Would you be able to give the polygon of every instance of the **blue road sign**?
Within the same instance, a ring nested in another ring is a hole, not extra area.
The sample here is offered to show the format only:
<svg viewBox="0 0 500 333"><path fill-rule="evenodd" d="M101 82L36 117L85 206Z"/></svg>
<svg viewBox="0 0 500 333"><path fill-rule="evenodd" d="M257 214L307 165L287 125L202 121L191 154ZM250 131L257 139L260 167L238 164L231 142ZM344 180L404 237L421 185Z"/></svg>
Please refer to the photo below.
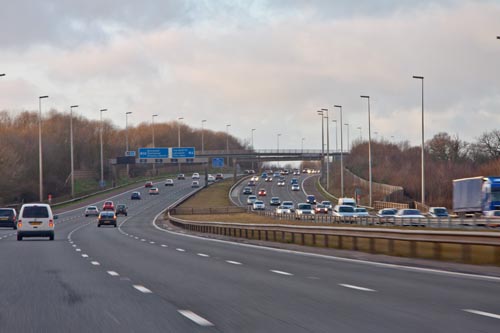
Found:
<svg viewBox="0 0 500 333"><path fill-rule="evenodd" d="M125 154L125 156L131 157L135 157L136 156L136 152L134 151L126 151Z"/></svg>
<svg viewBox="0 0 500 333"><path fill-rule="evenodd" d="M224 158L220 157L216 157L212 158L212 167L215 168L220 168L224 167Z"/></svg>
<svg viewBox="0 0 500 333"><path fill-rule="evenodd" d="M173 147L175 148L171 148L172 152L172 158L194 158L195 156L195 148L193 147Z"/></svg>
<svg viewBox="0 0 500 333"><path fill-rule="evenodd" d="M155 159L159 159L168 158L169 156L168 152L169 148L139 148L139 158L141 159L150 158Z"/></svg>

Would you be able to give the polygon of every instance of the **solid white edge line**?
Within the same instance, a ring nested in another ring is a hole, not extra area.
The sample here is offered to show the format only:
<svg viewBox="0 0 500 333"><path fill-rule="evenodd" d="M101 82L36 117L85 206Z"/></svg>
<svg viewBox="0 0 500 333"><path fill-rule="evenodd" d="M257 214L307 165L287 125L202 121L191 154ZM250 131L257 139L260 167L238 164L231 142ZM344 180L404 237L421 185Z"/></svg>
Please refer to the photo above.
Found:
<svg viewBox="0 0 500 333"><path fill-rule="evenodd" d="M375 292L376 290L371 289L348 284L338 284L341 286L347 288L363 291Z"/></svg>
<svg viewBox="0 0 500 333"><path fill-rule="evenodd" d="M108 274L112 276L119 276L119 274L117 272L113 271L107 271Z"/></svg>
<svg viewBox="0 0 500 333"><path fill-rule="evenodd" d="M271 272L282 275L289 276L293 276L293 274L291 273L286 272L277 270L270 270Z"/></svg>
<svg viewBox="0 0 500 333"><path fill-rule="evenodd" d="M134 288L143 293L152 293L152 291L145 287L141 285L133 285Z"/></svg>
<svg viewBox="0 0 500 333"><path fill-rule="evenodd" d="M235 265L242 265L242 263L234 261L226 260L227 263Z"/></svg>
<svg viewBox="0 0 500 333"><path fill-rule="evenodd" d="M427 268L385 263L376 262L358 259L346 258L329 255L311 253L268 247L251 244L244 244L231 241L209 238L187 234L183 234L173 231L164 229L156 225L155 220L169 208L166 208L155 216L152 222L153 227L160 231L183 237L195 238L200 240L216 242L237 246L246 247L269 251L292 254L309 257L319 258L337 261L341 261L360 264L370 265L385 268L389 268L398 270L411 271L442 275L447 275L457 277L486 280L500 282L500 277L468 273L464 273Z"/></svg>
<svg viewBox="0 0 500 333"><path fill-rule="evenodd" d="M198 315L193 312L189 310L178 310L179 313L185 317L189 319L197 324L201 326L206 326L206 327L210 326L214 326L211 322Z"/></svg>
<svg viewBox="0 0 500 333"><path fill-rule="evenodd" d="M498 319L500 319L500 315L486 312L482 311L475 310L471 309L463 309L463 311L468 312L470 313L479 315L493 318Z"/></svg>

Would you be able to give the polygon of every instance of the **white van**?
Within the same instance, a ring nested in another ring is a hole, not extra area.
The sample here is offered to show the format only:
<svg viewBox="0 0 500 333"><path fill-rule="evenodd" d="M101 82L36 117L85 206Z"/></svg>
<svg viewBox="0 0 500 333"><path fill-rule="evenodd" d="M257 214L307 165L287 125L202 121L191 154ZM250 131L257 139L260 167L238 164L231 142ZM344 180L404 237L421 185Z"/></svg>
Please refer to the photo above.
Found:
<svg viewBox="0 0 500 333"><path fill-rule="evenodd" d="M53 215L51 208L48 204L37 203L35 204L24 204L21 208L17 223L17 240L20 241L25 237L49 237L50 240L54 240L54 221L58 217Z"/></svg>
<svg viewBox="0 0 500 333"><path fill-rule="evenodd" d="M338 201L338 205L347 205L355 207L357 206L355 199L351 198L339 198Z"/></svg>

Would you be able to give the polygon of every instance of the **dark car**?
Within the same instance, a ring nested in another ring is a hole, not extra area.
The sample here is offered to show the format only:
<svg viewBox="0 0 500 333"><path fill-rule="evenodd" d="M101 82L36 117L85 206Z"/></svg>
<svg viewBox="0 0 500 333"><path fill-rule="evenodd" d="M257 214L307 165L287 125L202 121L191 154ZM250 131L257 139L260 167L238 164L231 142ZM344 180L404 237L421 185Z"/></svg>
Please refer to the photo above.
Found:
<svg viewBox="0 0 500 333"><path fill-rule="evenodd" d="M127 216L128 214L128 210L126 205L124 204L117 204L116 209L116 215L122 215Z"/></svg>
<svg viewBox="0 0 500 333"><path fill-rule="evenodd" d="M0 208L0 227L7 227L15 229L13 230L17 229L17 215L15 209L11 208Z"/></svg>
<svg viewBox="0 0 500 333"><path fill-rule="evenodd" d="M277 206L281 205L281 201L279 197L272 197L270 200L270 205L273 206Z"/></svg>
<svg viewBox="0 0 500 333"><path fill-rule="evenodd" d="M139 192L133 192L131 195L131 200L141 200L141 193Z"/></svg>
<svg viewBox="0 0 500 333"><path fill-rule="evenodd" d="M145 188L149 188L153 187L153 182L151 181L149 181L145 183Z"/></svg>
<svg viewBox="0 0 500 333"><path fill-rule="evenodd" d="M249 181L248 181L247 185L250 186L256 186L256 182L252 180L251 180Z"/></svg>
<svg viewBox="0 0 500 333"><path fill-rule="evenodd" d="M99 216L98 219L98 227L100 227L102 225L113 225L115 228L117 225L117 218L115 212L111 211L102 211Z"/></svg>
<svg viewBox="0 0 500 333"><path fill-rule="evenodd" d="M178 180L185 180L185 175L183 174L178 174L177 177Z"/></svg>
<svg viewBox="0 0 500 333"><path fill-rule="evenodd" d="M307 203L312 204L316 204L316 199L314 195L308 195L306 199Z"/></svg>
<svg viewBox="0 0 500 333"><path fill-rule="evenodd" d="M249 187L245 187L243 191L244 196L245 195L249 195L252 194L252 189Z"/></svg>

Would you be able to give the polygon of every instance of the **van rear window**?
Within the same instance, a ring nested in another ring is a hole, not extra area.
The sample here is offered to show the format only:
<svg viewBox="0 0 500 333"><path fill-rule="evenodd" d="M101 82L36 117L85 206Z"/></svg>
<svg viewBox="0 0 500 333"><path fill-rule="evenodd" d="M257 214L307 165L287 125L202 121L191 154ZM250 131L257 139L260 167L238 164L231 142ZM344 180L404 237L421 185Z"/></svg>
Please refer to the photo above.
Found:
<svg viewBox="0 0 500 333"><path fill-rule="evenodd" d="M47 207L41 206L27 206L29 207L24 207L23 214L23 218L47 218L49 217L49 213Z"/></svg>
<svg viewBox="0 0 500 333"><path fill-rule="evenodd" d="M0 209L0 217L9 217L13 216L13 211L9 209Z"/></svg>

